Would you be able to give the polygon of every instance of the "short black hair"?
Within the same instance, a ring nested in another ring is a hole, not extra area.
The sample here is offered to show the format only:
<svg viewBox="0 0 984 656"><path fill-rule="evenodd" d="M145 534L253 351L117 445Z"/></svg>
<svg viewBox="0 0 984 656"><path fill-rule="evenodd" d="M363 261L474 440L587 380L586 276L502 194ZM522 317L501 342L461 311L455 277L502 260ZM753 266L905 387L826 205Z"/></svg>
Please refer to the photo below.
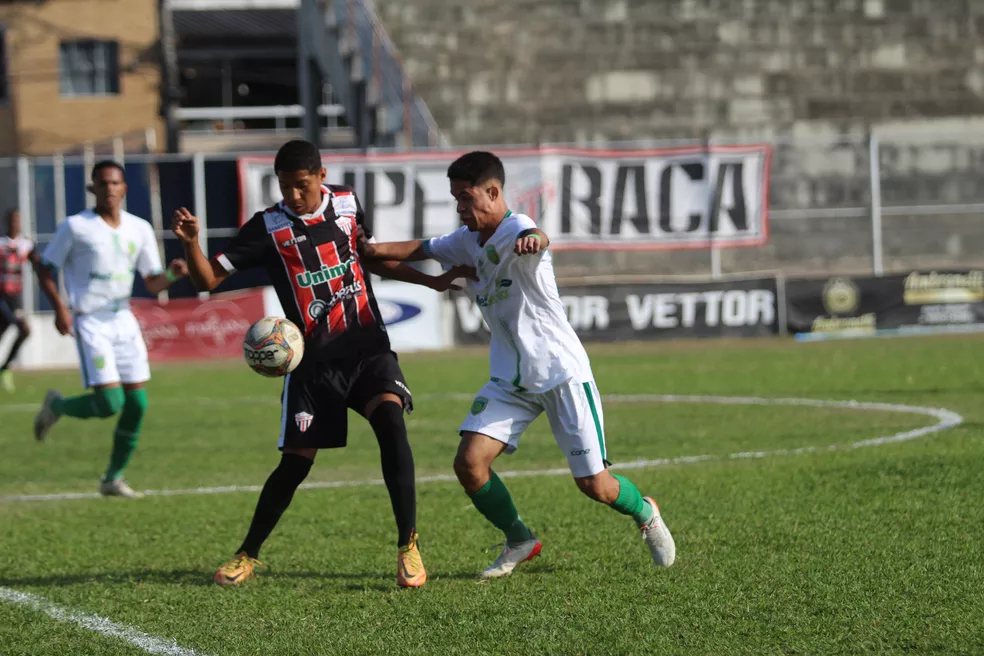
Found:
<svg viewBox="0 0 984 656"><path fill-rule="evenodd" d="M293 140L286 143L278 150L274 163L274 172L295 172L299 171L318 172L323 168L320 153L316 145L306 140Z"/></svg>
<svg viewBox="0 0 984 656"><path fill-rule="evenodd" d="M481 151L472 151L456 159L448 168L447 175L450 180L466 182L474 187L490 180L495 180L504 185L505 181L505 171L501 160L491 152Z"/></svg>
<svg viewBox="0 0 984 656"><path fill-rule="evenodd" d="M104 160L95 164L92 170L91 177L91 181L95 181L97 174L106 169L115 169L121 172L124 182L126 181L126 175L125 168L118 162L111 160Z"/></svg>

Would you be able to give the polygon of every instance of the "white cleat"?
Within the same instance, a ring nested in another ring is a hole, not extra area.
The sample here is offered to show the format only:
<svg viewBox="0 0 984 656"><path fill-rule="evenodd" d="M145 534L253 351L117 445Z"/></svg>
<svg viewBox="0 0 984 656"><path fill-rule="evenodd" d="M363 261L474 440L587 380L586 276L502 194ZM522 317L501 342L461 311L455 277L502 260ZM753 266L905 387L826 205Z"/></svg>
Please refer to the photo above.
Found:
<svg viewBox="0 0 984 656"><path fill-rule="evenodd" d="M640 527L644 540L648 546L655 565L661 567L669 567L675 562L676 551L674 539L662 519L657 505L652 498L647 497L643 500L653 506L654 515L646 525Z"/></svg>
<svg viewBox="0 0 984 656"><path fill-rule="evenodd" d="M512 545L505 544L501 553L494 563L480 574L480 578L487 579L503 577L511 574L519 564L531 560L540 554L543 545L538 539L534 538L530 540Z"/></svg>
<svg viewBox="0 0 984 656"><path fill-rule="evenodd" d="M100 493L104 496L112 496L137 499L144 496L142 493L135 491L122 479L117 479L113 481L103 481L100 485Z"/></svg>
<svg viewBox="0 0 984 656"><path fill-rule="evenodd" d="M52 405L55 400L63 398L57 390L52 389L47 392L41 407L34 420L34 435L36 440L43 441L54 424L58 421L59 417L52 409Z"/></svg>

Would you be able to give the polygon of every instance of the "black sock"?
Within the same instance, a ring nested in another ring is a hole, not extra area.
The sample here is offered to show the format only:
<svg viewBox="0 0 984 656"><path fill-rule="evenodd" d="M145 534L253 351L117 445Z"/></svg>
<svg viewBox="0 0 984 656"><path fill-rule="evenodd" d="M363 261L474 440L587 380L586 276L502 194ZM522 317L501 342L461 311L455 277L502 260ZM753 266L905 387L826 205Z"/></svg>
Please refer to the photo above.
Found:
<svg viewBox="0 0 984 656"><path fill-rule="evenodd" d="M24 331L18 330L18 334L12 345L7 358L3 365L0 367L0 371L6 370L11 364L14 359L17 355L21 347L26 340L28 336ZM2 331L0 331L0 335L2 335Z"/></svg>
<svg viewBox="0 0 984 656"><path fill-rule="evenodd" d="M398 531L398 546L407 546L415 529L416 515L414 465L412 451L409 443L402 409L398 403L387 401L380 404L374 411L369 420L379 444L383 477L390 496Z"/></svg>
<svg viewBox="0 0 984 656"><path fill-rule="evenodd" d="M238 552L244 552L252 558L258 558L259 550L274 528L291 501L295 491L310 471L313 461L300 455L287 453L282 455L281 462L268 478L260 495L248 533Z"/></svg>

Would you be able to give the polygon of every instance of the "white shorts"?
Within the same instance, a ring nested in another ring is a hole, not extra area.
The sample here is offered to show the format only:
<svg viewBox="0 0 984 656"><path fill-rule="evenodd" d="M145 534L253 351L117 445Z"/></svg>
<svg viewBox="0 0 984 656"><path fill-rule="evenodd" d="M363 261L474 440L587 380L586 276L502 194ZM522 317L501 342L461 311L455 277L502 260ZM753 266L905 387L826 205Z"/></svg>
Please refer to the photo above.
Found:
<svg viewBox="0 0 984 656"><path fill-rule="evenodd" d="M604 420L599 394L594 381L582 382L567 381L544 393L519 392L514 391L499 383L490 380L475 399L469 414L458 430L480 433L506 444L506 453L512 453L517 449L520 437L531 422L545 411L556 441L566 457L573 476L579 478L598 474L606 468L606 447L604 435Z"/></svg>
<svg viewBox="0 0 984 656"><path fill-rule="evenodd" d="M76 316L74 322L75 336L79 354L82 379L85 387L118 383L141 383L150 379L150 373L147 349L137 320L130 310Z"/></svg>

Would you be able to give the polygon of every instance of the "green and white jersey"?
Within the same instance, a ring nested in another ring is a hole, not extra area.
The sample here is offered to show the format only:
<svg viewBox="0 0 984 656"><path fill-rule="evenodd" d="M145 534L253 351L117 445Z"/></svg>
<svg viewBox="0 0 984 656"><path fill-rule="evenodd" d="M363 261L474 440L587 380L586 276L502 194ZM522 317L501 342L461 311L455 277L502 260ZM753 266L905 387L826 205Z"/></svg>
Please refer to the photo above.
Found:
<svg viewBox="0 0 984 656"><path fill-rule="evenodd" d="M64 272L64 283L73 312L83 314L108 311L113 312L128 307L132 292L135 271L143 277L160 273L162 269L161 260L153 230L148 222L132 214L122 212L119 226L115 230L91 209L67 218L58 228L53 240L44 251L41 261Z"/></svg>
<svg viewBox="0 0 984 656"><path fill-rule="evenodd" d="M493 381L508 384L521 391L545 392L567 381L585 382L593 379L588 356L568 320L558 291L550 254L546 249L535 255L518 255L513 251L519 234L537 226L529 216L509 212L487 243L481 244L479 235L463 227L456 231L424 242L425 253L444 264L473 266L478 272L479 281L468 281L467 290L479 307L491 333L490 356L490 373Z"/></svg>

